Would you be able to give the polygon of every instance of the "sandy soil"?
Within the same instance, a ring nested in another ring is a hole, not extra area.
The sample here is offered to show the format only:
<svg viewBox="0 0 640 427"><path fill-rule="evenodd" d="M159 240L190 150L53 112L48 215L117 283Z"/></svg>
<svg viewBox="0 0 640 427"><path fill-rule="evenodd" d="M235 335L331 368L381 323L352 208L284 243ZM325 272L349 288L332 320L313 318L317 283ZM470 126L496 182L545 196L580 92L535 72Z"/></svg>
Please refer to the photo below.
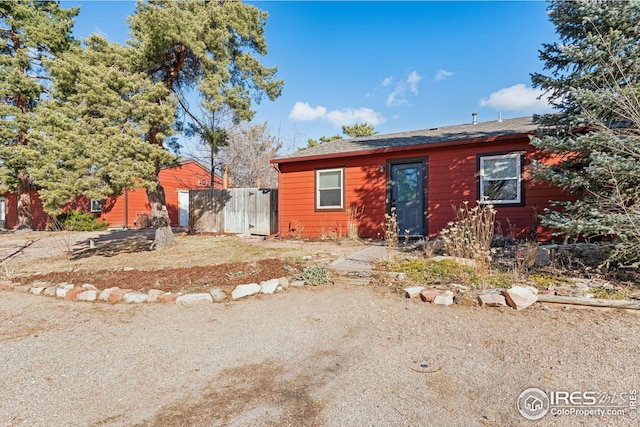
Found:
<svg viewBox="0 0 640 427"><path fill-rule="evenodd" d="M627 415L594 417L547 415L535 424L523 418L516 409L516 399L523 390L533 386L544 390L596 392L599 399L619 402L640 386L640 336L637 313L537 306L520 312L507 308L442 307L403 298L383 282L367 286L349 284L336 275L336 284L314 287L292 288L282 293L226 303L187 307L158 304L136 305L74 302L13 292L0 292L0 385L0 426L57 426L192 426L287 426L516 426L639 425ZM97 235L98 250L88 250L88 235L78 235L72 259L55 248L60 237L46 234L0 236L0 256L35 238L39 239L8 264L23 281L34 271L63 271L66 275L106 269L104 274L129 273L143 284L144 278L174 277L165 283L197 283L211 267L228 280L250 267L252 272L301 267L307 263L323 264L362 247L357 244L246 239L180 235L178 247L160 254L147 251L150 237L143 233ZM298 262L304 255L312 255L312 261ZM159 271L139 271L147 265ZM263 265L261 258L273 258Z"/></svg>
<svg viewBox="0 0 640 427"><path fill-rule="evenodd" d="M628 313L539 307L518 313L514 310L435 306L399 297L386 288L338 285L292 289L282 293L229 303L201 306L100 304L69 302L14 292L0 292L0 383L4 394L0 402L0 425L188 426L257 425L325 426L368 425L401 426L480 426L533 425L516 411L516 400L521 391L532 386L550 390L592 390L601 393L626 393L640 384L638 316ZM630 417L554 417L549 414L534 425L632 425Z"/></svg>

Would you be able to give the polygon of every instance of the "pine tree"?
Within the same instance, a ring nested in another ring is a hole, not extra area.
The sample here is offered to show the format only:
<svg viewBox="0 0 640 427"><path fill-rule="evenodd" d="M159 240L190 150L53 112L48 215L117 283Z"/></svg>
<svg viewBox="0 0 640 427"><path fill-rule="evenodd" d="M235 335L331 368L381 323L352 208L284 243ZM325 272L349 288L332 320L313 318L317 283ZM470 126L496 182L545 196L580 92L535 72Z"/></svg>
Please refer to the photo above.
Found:
<svg viewBox="0 0 640 427"><path fill-rule="evenodd" d="M54 81L52 97L40 103L35 110L39 131L31 136L33 149L36 153L31 177L39 185L39 192L46 211L52 214L56 213L79 194L98 199L121 193L123 189L155 188L156 164L168 165L176 158L159 146L146 143L142 136L152 128L170 130L175 117L175 100L167 99L167 92L161 83L153 83L145 73L131 71L133 48L107 42L102 36L92 35L82 47L78 46L61 55L48 66Z"/></svg>
<svg viewBox="0 0 640 427"><path fill-rule="evenodd" d="M264 31L267 15L256 8L236 1L208 2L197 0L153 0L148 2L139 2L135 13L129 19L132 39L130 43L138 51L137 68L151 77L153 81L162 83L167 92L177 97L179 108L179 117L184 117L201 128L204 134L215 134L215 121L211 132L206 133L206 122L197 118L185 95L194 91L200 96L201 106L212 115L226 107L232 112L234 121L249 120L253 117L252 101L259 101L265 95L272 100L280 95L283 82L274 78L277 69L263 66L254 54L266 55ZM156 188L147 190L156 229L156 246L160 248L173 244L174 239L169 224L164 191L157 180L160 164L156 168ZM149 144L163 146L163 129L152 127L146 133L145 139Z"/></svg>
<svg viewBox="0 0 640 427"><path fill-rule="evenodd" d="M30 145L29 134L36 131L33 110L43 96L48 85L49 78L43 60L55 58L75 43L70 34L79 9L61 9L58 2L50 1L1 1L0 6L0 180L0 186L6 191L18 191L18 229L32 229L31 197L30 193L32 182L30 175L33 160L37 154Z"/></svg>
<svg viewBox="0 0 640 427"><path fill-rule="evenodd" d="M546 167L535 165L536 178L551 182L565 189L576 200L557 204L562 209L548 212L544 218L544 223L559 230L567 237L602 237L613 238L617 244L611 259L619 264L637 267L640 263L640 133L640 2L585 2L553 1L549 8L549 16L556 28L560 42L544 45L540 55L551 75L532 74L533 85L541 88L551 95L558 113L536 117L540 127L540 137L533 140L534 145L558 156L559 164Z"/></svg>

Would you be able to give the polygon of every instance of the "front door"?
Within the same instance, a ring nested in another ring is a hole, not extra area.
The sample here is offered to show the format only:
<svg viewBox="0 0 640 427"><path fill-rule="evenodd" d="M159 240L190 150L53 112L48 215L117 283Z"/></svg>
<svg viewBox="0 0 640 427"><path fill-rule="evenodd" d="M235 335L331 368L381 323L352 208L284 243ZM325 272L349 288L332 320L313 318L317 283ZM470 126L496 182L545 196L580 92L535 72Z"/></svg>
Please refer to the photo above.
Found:
<svg viewBox="0 0 640 427"><path fill-rule="evenodd" d="M397 219L398 228L400 236L423 236L424 214L424 174L422 161L417 163L395 164L391 164L391 208L395 207L395 211Z"/></svg>

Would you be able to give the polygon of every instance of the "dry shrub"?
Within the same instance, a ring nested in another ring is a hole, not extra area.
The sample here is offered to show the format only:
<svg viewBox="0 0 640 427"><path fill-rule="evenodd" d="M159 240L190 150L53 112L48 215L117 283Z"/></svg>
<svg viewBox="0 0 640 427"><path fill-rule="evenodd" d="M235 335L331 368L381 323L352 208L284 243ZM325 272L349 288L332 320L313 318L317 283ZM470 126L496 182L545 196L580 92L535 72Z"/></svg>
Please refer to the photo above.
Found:
<svg viewBox="0 0 640 427"><path fill-rule="evenodd" d="M348 239L353 240L357 240L360 238L359 231L359 226L360 222L364 216L364 205L361 210L357 205L352 205L348 208L347 229L347 235Z"/></svg>
<svg viewBox="0 0 640 427"><path fill-rule="evenodd" d="M472 208L469 207L469 202L465 201L459 208L454 207L456 220L448 223L448 227L441 231L440 236L443 242L443 250L449 255L455 257L466 258L475 260L477 267L486 271L491 261L491 255L490 248L494 233L496 211L491 204L477 205Z"/></svg>
<svg viewBox="0 0 640 427"><path fill-rule="evenodd" d="M385 240L388 247L396 249L398 246L398 229L397 216L395 211L396 209L395 207L391 209L390 214L385 214L385 225L384 223L385 231Z"/></svg>

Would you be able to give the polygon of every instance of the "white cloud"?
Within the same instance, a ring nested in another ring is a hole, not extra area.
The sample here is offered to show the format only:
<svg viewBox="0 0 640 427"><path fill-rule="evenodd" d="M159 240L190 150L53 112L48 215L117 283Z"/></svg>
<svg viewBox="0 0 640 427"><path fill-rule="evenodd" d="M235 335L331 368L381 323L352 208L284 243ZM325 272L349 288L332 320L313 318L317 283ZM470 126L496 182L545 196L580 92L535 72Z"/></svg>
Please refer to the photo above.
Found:
<svg viewBox="0 0 640 427"><path fill-rule="evenodd" d="M415 71L413 71L408 74L406 78L398 82L392 92L388 94L385 104L388 106L400 106L409 104L407 97L406 99L407 90L413 94L418 95L418 84L424 78Z"/></svg>
<svg viewBox="0 0 640 427"><path fill-rule="evenodd" d="M326 107L320 106L312 107L307 103L297 101L289 114L289 118L295 121L310 121L318 119L326 120L334 126L338 128L344 125L352 125L356 123L361 123L365 122L374 126L385 122L383 115L369 108L362 107L357 109L347 108L339 110L335 110L327 111Z"/></svg>
<svg viewBox="0 0 640 427"><path fill-rule="evenodd" d="M375 126L385 121L383 115L368 108L362 108L356 109L346 108L348 109L337 110L333 110L327 113L326 119L337 128L343 125L352 125L356 123L361 123L365 122Z"/></svg>
<svg viewBox="0 0 640 427"><path fill-rule="evenodd" d="M421 81L423 77L419 75L416 71L412 71L408 76L407 78L407 82L409 87L409 90L416 95L418 95L418 85L420 81Z"/></svg>
<svg viewBox="0 0 640 427"><path fill-rule="evenodd" d="M289 118L293 120L300 121L311 121L316 119L325 117L327 111L325 107L320 106L312 107L307 103L300 102L296 102L290 113Z"/></svg>
<svg viewBox="0 0 640 427"><path fill-rule="evenodd" d="M540 89L536 89L528 87L521 83L513 86L501 89L490 94L489 98L484 98L480 101L480 105L492 107L496 109L510 111L517 111L524 110L540 112L549 111L551 107L546 97L542 96L544 92Z"/></svg>
<svg viewBox="0 0 640 427"><path fill-rule="evenodd" d="M443 80L454 75L454 73L443 69L439 69L434 77L434 80L439 81Z"/></svg>
<svg viewBox="0 0 640 427"><path fill-rule="evenodd" d="M393 92L388 95L385 104L388 106L398 106L408 104L408 100L405 98L406 86L404 82L398 82Z"/></svg>
<svg viewBox="0 0 640 427"><path fill-rule="evenodd" d="M388 87L392 83L393 79L392 77L386 77L382 80L381 85L384 87Z"/></svg>

